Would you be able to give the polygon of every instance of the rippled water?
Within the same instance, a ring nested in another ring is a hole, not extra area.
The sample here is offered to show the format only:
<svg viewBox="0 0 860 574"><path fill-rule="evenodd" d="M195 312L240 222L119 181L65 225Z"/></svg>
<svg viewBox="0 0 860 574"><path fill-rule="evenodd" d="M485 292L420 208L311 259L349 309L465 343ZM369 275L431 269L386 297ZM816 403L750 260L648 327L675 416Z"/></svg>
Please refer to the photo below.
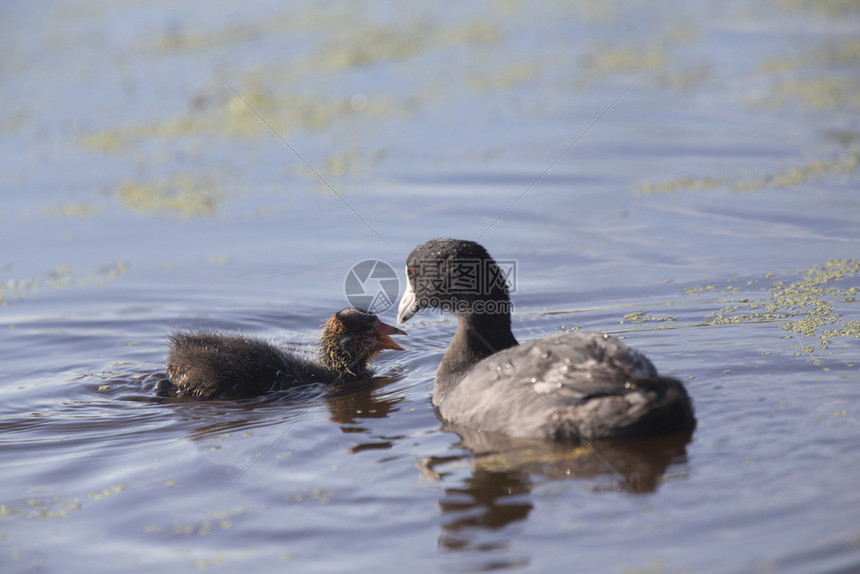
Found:
<svg viewBox="0 0 860 574"><path fill-rule="evenodd" d="M0 8L2 61L0 261L0 565L3 571L301 571L856 572L860 567L858 401L860 394L860 200L857 165L860 158L860 5L850 1L667 2L453 3L416 8L372 1L344 4L91 2L6 3ZM662 372L683 379L695 403L699 426L690 442L666 439L595 444L617 475L585 448L525 442L444 426L429 404L434 372L454 330L452 318L425 312L407 323L406 352L381 354L375 378L331 394L316 386L244 402L161 402L152 389L164 367L167 334L178 328L213 327L311 348L323 320L346 304L343 280L352 264L375 257L399 270L413 246L438 235L478 239L498 258L517 260L514 331L522 341L576 328L614 333L648 354Z"/></svg>

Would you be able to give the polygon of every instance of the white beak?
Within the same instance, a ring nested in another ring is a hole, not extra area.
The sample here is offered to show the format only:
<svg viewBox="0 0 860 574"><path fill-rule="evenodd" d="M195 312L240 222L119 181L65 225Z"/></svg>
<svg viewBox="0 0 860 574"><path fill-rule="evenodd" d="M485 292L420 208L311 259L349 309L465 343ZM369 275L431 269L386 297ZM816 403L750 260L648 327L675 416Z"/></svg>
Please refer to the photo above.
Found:
<svg viewBox="0 0 860 574"><path fill-rule="evenodd" d="M413 316L418 310L416 303L416 295L407 278L407 284L406 289L399 304L397 317L398 323L403 323Z"/></svg>

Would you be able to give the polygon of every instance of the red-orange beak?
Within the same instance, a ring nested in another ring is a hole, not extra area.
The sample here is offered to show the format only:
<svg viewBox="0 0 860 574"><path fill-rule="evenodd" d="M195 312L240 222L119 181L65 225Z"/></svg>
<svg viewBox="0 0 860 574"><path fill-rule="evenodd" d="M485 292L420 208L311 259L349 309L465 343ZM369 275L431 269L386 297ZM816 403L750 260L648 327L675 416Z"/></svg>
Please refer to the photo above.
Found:
<svg viewBox="0 0 860 574"><path fill-rule="evenodd" d="M405 350L399 344L390 337L392 335L407 335L404 331L378 320L377 325L374 331L374 335L378 338L372 349L373 354L376 354L386 349L397 350Z"/></svg>

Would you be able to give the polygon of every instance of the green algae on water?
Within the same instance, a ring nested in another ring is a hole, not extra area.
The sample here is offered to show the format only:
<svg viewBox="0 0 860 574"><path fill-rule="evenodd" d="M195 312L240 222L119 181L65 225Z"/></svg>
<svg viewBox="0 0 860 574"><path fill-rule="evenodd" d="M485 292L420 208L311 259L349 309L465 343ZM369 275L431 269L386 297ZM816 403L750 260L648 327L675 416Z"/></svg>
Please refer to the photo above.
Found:
<svg viewBox="0 0 860 574"><path fill-rule="evenodd" d="M43 290L54 289L62 289L70 287L82 287L94 285L100 287L104 286L107 282L115 280L128 271L130 266L126 263L121 261L103 267L94 273L85 273L75 270L68 266L59 265L46 273L26 278L9 278L4 280L0 274L0 306L15 302L28 297L35 296Z"/></svg>
<svg viewBox="0 0 860 574"><path fill-rule="evenodd" d="M673 324L678 321L678 317L668 316L653 316L644 311L636 311L624 315L620 323L630 322L637 326L640 326L646 323L656 322L657 323L666 323Z"/></svg>
<svg viewBox="0 0 860 574"><path fill-rule="evenodd" d="M705 191L720 188L724 188L737 193L797 186L831 176L847 176L853 173L860 164L860 150L852 149L837 157L811 160L796 166L790 167L764 175L746 175L709 176L703 177L685 176L659 183L645 183L636 188L635 195L664 194Z"/></svg>
<svg viewBox="0 0 860 574"><path fill-rule="evenodd" d="M816 110L839 109L844 108L855 111L860 110L860 80L833 75L827 75L809 79L791 79L783 81L774 87L764 103L773 107L781 107L792 101L796 102L809 109Z"/></svg>
<svg viewBox="0 0 860 574"><path fill-rule="evenodd" d="M858 286L844 283L846 279L860 277L860 262L856 259L835 259L803 271L799 280L791 282L780 281L765 289L768 295L757 299L743 299L727 302L732 304L706 317L709 325L724 325L756 322L761 323L773 322L792 336L805 337L817 337L817 343L792 346L799 355L809 355L826 350L833 340L839 338L849 338L860 339L860 321L844 319L837 309L837 301L850 305L857 302ZM821 359L815 359L817 365Z"/></svg>
<svg viewBox="0 0 860 574"><path fill-rule="evenodd" d="M76 203L78 204L60 205L50 205L45 207L43 212L46 217L57 218L82 218L97 215L101 212L101 208L92 204L84 203Z"/></svg>
<svg viewBox="0 0 860 574"><path fill-rule="evenodd" d="M714 285L705 285L707 286L688 287L683 289L683 292L685 295L696 296L713 290L717 287Z"/></svg>
<svg viewBox="0 0 860 574"><path fill-rule="evenodd" d="M171 214L187 217L198 216L211 216L215 214L224 194L209 179L188 175L182 175L159 181L144 183L129 181L120 185L118 195L123 207L132 211Z"/></svg>
<svg viewBox="0 0 860 574"><path fill-rule="evenodd" d="M771 0L775 3L786 8L810 10L814 10L823 15L833 18L838 18L860 14L860 3L855 0Z"/></svg>
<svg viewBox="0 0 860 574"><path fill-rule="evenodd" d="M27 519L66 519L71 513L81 511L84 503L81 497L76 496L64 499L54 496L49 498L32 498L25 500L22 504L15 506L0 504L0 518L15 517ZM116 495L126 490L127 486L123 484L117 484L96 492L88 493L87 498L91 500L99 500Z"/></svg>

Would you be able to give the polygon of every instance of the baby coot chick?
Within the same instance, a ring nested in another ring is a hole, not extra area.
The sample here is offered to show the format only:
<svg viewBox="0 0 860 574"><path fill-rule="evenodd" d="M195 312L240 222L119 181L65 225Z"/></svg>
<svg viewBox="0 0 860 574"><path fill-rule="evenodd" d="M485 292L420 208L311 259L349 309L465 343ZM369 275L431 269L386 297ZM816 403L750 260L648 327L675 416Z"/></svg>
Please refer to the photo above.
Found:
<svg viewBox="0 0 860 574"><path fill-rule="evenodd" d="M609 336L595 333L563 333L519 345L511 330L511 306L506 279L498 265L482 246L472 241L439 238L415 247L406 261L407 289L399 305L398 322L406 321L422 308L435 308L455 314L459 325L437 370L432 400L444 420L475 429L500 432L513 436L567 440L648 436L692 431L696 424L692 405L684 386L675 379L660 376L648 358Z"/></svg>
<svg viewBox="0 0 860 574"><path fill-rule="evenodd" d="M167 358L167 372L173 388L178 395L208 399L233 399L251 397L308 383L337 383L365 378L372 376L368 364L373 357L385 349L404 350L390 335L406 335L404 331L382 322L374 314L355 308L346 308L333 315L324 325L316 359L287 352L261 340L242 336L202 332L180 332L170 336L170 347Z"/></svg>

